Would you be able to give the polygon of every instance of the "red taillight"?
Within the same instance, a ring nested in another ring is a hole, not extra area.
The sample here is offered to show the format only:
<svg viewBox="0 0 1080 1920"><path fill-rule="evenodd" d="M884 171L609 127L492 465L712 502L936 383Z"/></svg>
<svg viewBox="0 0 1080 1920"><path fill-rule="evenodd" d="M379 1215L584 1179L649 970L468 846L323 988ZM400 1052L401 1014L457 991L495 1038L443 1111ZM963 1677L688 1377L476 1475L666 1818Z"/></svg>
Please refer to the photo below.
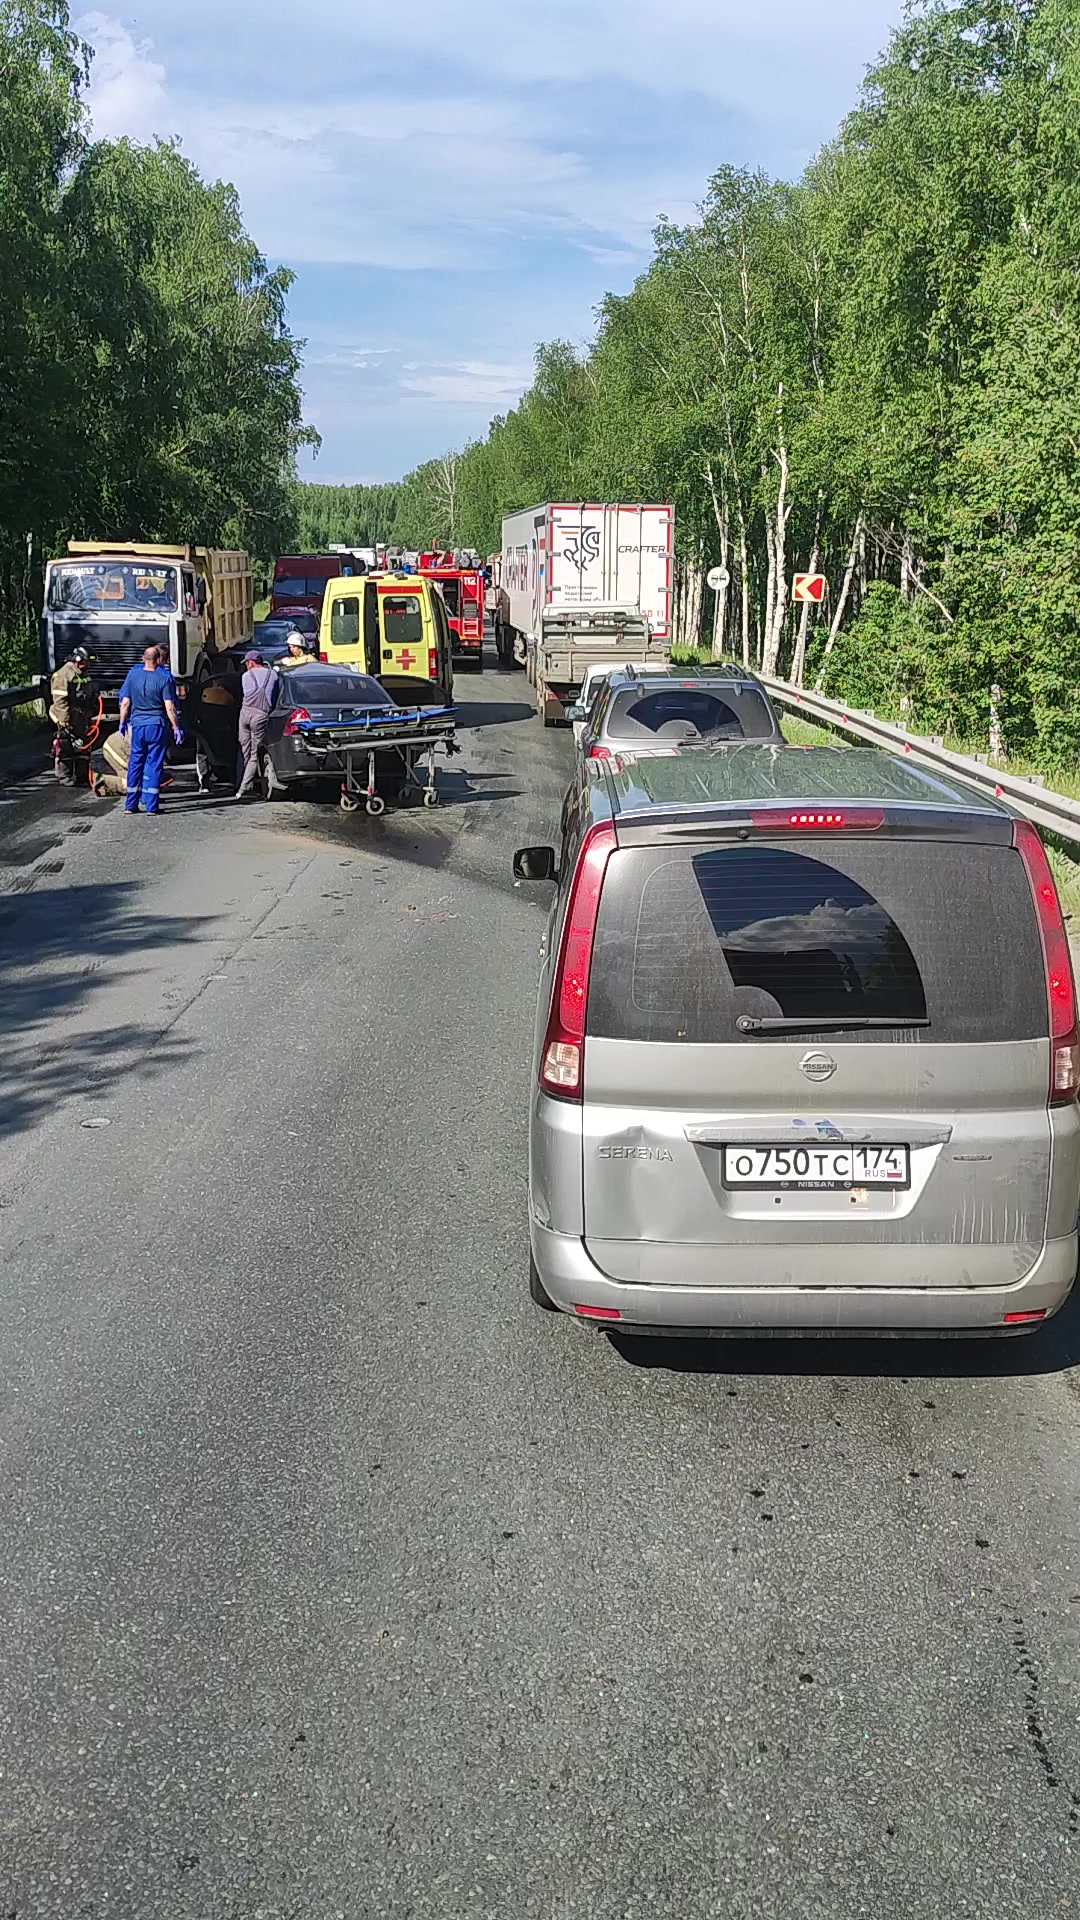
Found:
<svg viewBox="0 0 1080 1920"><path fill-rule="evenodd" d="M884 810L872 808L850 808L824 809L787 807L777 809L755 810L750 813L753 827L776 831L875 830L884 824Z"/></svg>
<svg viewBox="0 0 1080 1920"><path fill-rule="evenodd" d="M437 648L433 646L429 646L428 653L428 678L434 681L437 677L438 661Z"/></svg>
<svg viewBox="0 0 1080 1920"><path fill-rule="evenodd" d="M1003 1316L1003 1324L1010 1325L1029 1323L1040 1321L1046 1317L1046 1309L1018 1311L1007 1313Z"/></svg>
<svg viewBox="0 0 1080 1920"><path fill-rule="evenodd" d="M283 731L283 735L295 735L299 730L299 723L310 721L311 716L308 710L302 707L295 710L286 722Z"/></svg>
<svg viewBox="0 0 1080 1920"><path fill-rule="evenodd" d="M540 1084L547 1093L566 1099L582 1098L582 1053L592 949L605 866L617 842L612 824L602 823L590 829L582 845L571 888L556 967L551 1006L540 1071Z"/></svg>
<svg viewBox="0 0 1080 1920"><path fill-rule="evenodd" d="M604 1321L617 1321L621 1319L621 1314L620 1310L608 1307L601 1307L582 1305L575 1305L574 1312L580 1317Z"/></svg>
<svg viewBox="0 0 1080 1920"><path fill-rule="evenodd" d="M329 654L321 650L318 655L319 661L324 664L329 664Z"/></svg>
<svg viewBox="0 0 1080 1920"><path fill-rule="evenodd" d="M589 748L587 757L591 759L608 759L612 757L610 751L606 746L594 744Z"/></svg>
<svg viewBox="0 0 1080 1920"><path fill-rule="evenodd" d="M1040 836L1031 822L1019 821L1014 824L1013 840L1023 859L1037 912L1044 955L1050 1026L1051 1052L1050 1102L1054 1105L1070 1103L1080 1090L1080 1036L1077 1031L1076 999L1069 943L1053 876Z"/></svg>

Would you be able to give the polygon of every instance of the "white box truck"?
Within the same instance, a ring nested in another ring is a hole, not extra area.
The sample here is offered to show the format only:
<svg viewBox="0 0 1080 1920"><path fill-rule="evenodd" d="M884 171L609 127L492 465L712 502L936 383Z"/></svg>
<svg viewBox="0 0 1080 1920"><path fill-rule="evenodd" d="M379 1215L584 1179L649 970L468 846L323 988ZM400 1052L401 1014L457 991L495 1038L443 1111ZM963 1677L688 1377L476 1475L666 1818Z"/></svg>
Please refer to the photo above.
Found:
<svg viewBox="0 0 1080 1920"><path fill-rule="evenodd" d="M501 584L504 621L508 627L515 656L524 663L546 725L556 723L575 700L587 666L608 655L615 661L633 658L653 660L670 657L672 604L674 511L670 505L550 503L506 516L502 527Z"/></svg>

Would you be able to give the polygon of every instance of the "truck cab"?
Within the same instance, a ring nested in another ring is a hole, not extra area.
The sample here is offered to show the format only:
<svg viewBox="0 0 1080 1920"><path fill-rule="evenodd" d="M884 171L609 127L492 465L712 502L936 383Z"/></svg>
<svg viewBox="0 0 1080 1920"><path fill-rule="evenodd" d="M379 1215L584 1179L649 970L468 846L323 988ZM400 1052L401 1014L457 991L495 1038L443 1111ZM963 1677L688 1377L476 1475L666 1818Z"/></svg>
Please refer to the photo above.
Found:
<svg viewBox="0 0 1080 1920"><path fill-rule="evenodd" d="M70 541L67 555L47 561L42 622L42 651L44 672L51 674L81 645L90 657L89 673L96 693L114 695L147 646L160 646L174 676L181 684L191 676L196 660L248 642L252 633L251 569L247 554L186 546L122 545Z"/></svg>

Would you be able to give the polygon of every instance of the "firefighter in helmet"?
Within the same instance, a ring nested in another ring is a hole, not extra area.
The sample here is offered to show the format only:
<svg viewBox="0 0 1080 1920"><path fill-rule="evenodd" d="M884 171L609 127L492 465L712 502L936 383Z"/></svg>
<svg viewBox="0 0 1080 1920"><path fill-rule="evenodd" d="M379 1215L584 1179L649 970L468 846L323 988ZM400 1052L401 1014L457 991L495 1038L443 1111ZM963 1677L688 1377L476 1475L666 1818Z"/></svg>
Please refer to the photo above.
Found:
<svg viewBox="0 0 1080 1920"><path fill-rule="evenodd" d="M88 670L90 657L84 647L75 647L65 663L51 677L49 714L57 729L54 751L57 767L69 784L74 784L76 777L76 743L81 742L89 724L92 686Z"/></svg>

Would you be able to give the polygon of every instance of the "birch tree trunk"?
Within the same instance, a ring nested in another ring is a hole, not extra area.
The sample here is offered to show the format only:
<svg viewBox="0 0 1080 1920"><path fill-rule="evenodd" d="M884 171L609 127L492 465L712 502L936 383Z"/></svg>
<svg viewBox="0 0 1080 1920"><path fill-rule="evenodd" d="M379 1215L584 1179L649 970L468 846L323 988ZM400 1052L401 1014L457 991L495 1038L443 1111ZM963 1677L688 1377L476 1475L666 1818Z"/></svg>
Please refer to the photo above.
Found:
<svg viewBox="0 0 1080 1920"><path fill-rule="evenodd" d="M731 570L730 533L725 502L724 520L720 531L720 566L728 576L726 584L716 592L713 624L712 647L712 658L721 659L726 651L731 585Z"/></svg>
<svg viewBox="0 0 1080 1920"><path fill-rule="evenodd" d="M814 691L820 693L823 688L829 661L846 611L860 545L865 536L865 511L861 509L855 523L840 595L836 604Z"/></svg>
<svg viewBox="0 0 1080 1920"><path fill-rule="evenodd" d="M730 584L730 526L726 485L721 481L719 498L711 462L706 460L705 469L711 497L714 517L720 541L720 565L729 575L728 584L716 592L713 613L711 651L713 659L722 658L726 645Z"/></svg>
<svg viewBox="0 0 1080 1920"><path fill-rule="evenodd" d="M787 532L791 509L788 499L789 467L786 445L781 444L777 454L780 475L774 523L770 544L771 588L771 619L767 618L763 652L763 672L767 675L776 676L784 625L788 609Z"/></svg>
<svg viewBox="0 0 1080 1920"><path fill-rule="evenodd" d="M801 608L797 638L792 666L791 679L796 686L802 687L805 669L805 661L811 606L810 602L804 602ZM808 571L812 574L818 572L820 560L820 534L824 495L819 491L817 505L814 539Z"/></svg>
<svg viewBox="0 0 1080 1920"><path fill-rule="evenodd" d="M766 515L765 522L765 534L767 557L767 578L764 622L761 634L761 644L757 663L764 671L771 640L776 592L776 567L773 528L770 516Z"/></svg>
<svg viewBox="0 0 1080 1920"><path fill-rule="evenodd" d="M741 636L743 665L750 668L750 593L748 547L745 519L740 502L739 515L740 568L741 604Z"/></svg>

